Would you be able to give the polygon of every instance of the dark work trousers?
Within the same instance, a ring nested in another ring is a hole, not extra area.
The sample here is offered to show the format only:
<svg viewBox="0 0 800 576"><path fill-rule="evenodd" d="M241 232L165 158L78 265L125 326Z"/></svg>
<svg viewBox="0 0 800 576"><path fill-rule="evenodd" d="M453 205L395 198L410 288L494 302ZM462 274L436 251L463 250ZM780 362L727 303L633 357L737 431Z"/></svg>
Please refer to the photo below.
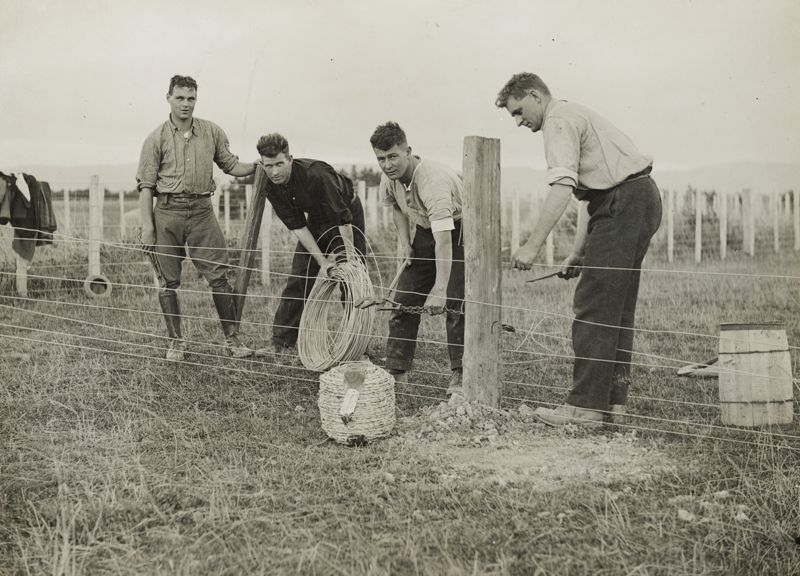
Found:
<svg viewBox="0 0 800 576"><path fill-rule="evenodd" d="M171 292L178 288L181 282L181 265L187 251L196 268L208 283L213 292L231 293L232 288L227 275L229 271L227 245L218 221L214 214L210 196L160 194L157 198L154 213L157 258L163 275L160 279L161 292Z"/></svg>
<svg viewBox="0 0 800 576"><path fill-rule="evenodd" d="M423 306L435 282L436 274L436 258L434 237L431 230L417 226L412 246L413 254L411 265L403 270L399 278L394 298L399 304L407 306ZM451 311L463 311L463 303L465 287L464 264L464 253L461 222L457 220L455 229L451 231L452 245L452 265L447 291L446 331L451 369L460 369L462 364L464 337L464 314ZM387 342L386 368L404 371L410 370L416 350L418 330L421 318L419 314L397 311L393 311L389 323L389 334Z"/></svg>
<svg viewBox="0 0 800 576"><path fill-rule="evenodd" d="M306 301L313 287L320 268L315 259L307 252L299 241L293 255L291 274L283 291L273 321L273 344L281 346L293 346L297 343L300 322ZM351 204L352 222L355 249L363 256L366 252L364 213L360 199L356 197ZM326 230L310 230L323 254L331 254L344 247L337 226L333 225Z"/></svg>
<svg viewBox="0 0 800 576"><path fill-rule="evenodd" d="M608 410L610 404L626 404L634 333L633 328L639 286L641 265L649 246L650 240L660 225L662 210L658 188L650 176L623 183L609 190L592 192L588 199L589 224L582 270L574 296L573 308L575 315L572 327L572 340L575 357L573 373L573 388L567 399L567 404L597 410Z"/></svg>

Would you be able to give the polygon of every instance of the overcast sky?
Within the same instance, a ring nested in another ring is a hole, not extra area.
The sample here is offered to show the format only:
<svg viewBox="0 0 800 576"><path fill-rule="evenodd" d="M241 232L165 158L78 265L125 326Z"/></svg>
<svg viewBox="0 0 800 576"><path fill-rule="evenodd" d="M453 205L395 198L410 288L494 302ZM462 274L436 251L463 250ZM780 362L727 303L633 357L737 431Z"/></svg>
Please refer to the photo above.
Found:
<svg viewBox="0 0 800 576"><path fill-rule="evenodd" d="M796 0L621 0L617 1L317 0L203 1L3 0L0 7L0 166L110 164L136 162L144 137L167 117L166 91L171 74L193 75L200 85L195 115L216 122L228 132L234 152L244 160L256 159L255 144L260 134L279 130L289 139L294 154L333 162L373 162L368 138L376 125L391 119L401 123L416 153L460 167L463 136L478 135L501 138L503 164L544 167L541 136L517 128L505 111L493 107L496 93L513 73L529 70L542 76L555 96L591 106L620 127L663 168L683 168L734 161L798 162L800 158L800 3Z"/></svg>

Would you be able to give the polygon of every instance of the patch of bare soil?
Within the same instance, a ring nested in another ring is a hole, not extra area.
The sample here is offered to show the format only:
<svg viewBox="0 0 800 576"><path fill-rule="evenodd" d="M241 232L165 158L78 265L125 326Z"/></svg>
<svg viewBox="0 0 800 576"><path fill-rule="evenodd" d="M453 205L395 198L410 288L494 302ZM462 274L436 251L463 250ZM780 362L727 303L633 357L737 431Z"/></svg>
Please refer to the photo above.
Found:
<svg viewBox="0 0 800 576"><path fill-rule="evenodd" d="M457 395L446 402L423 409L418 415L399 419L395 436L388 441L401 443L404 447L422 451L440 460L447 470L439 479L444 482L451 481L499 484L524 483L539 491L556 490L572 484L601 484L643 482L673 466L651 442L642 440L634 431L620 431L611 426L598 430L587 431L575 425L558 429L550 428L536 421L530 406L523 404L514 410L501 410L467 402Z"/></svg>

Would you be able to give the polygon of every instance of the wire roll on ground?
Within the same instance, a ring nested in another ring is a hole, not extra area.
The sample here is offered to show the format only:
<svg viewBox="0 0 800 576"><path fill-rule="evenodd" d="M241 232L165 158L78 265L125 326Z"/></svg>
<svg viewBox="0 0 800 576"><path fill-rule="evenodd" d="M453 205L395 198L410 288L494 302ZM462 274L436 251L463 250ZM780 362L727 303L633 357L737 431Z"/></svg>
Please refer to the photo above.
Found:
<svg viewBox="0 0 800 576"><path fill-rule="evenodd" d="M323 371L341 362L361 360L371 338L375 314L374 308L360 309L353 306L354 301L373 295L373 285L365 265L359 258L336 265L328 276L318 276L305 305L300 322L298 341L298 353L304 367L314 370Z"/></svg>

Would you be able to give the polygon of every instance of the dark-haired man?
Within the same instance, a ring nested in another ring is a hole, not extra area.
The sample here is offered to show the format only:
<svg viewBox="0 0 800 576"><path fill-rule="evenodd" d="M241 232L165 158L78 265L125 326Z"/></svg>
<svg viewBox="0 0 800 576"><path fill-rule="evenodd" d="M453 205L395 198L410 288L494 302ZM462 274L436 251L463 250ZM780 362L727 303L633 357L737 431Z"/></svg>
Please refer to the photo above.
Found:
<svg viewBox="0 0 800 576"><path fill-rule="evenodd" d="M580 105L552 98L549 89L537 74L521 73L512 77L498 95L496 105L507 110L519 126L543 133L550 191L528 240L512 257L512 267L528 270L546 238L565 210L572 194L580 200L581 213L572 252L560 265L565 278L580 277L574 296L573 348L575 354L572 389L565 404L553 409L540 407L535 412L543 422L556 426L572 423L599 426L608 412L615 421L625 410L630 373L634 320L641 266L652 236L661 224L661 203L658 188L650 176L652 159L641 154L629 138L603 117Z"/></svg>
<svg viewBox="0 0 800 576"><path fill-rule="evenodd" d="M336 253L343 253L350 260L366 253L366 245L363 206L354 192L352 181L323 161L292 157L287 139L278 133L261 136L257 145L262 167L267 175L266 196L278 216L298 241L293 257L291 272L273 320L273 351L280 354L297 343L300 321L306 300L320 271L324 274L336 263Z"/></svg>
<svg viewBox="0 0 800 576"><path fill-rule="evenodd" d="M370 141L383 174L379 186L385 205L391 206L401 248L401 260L409 262L398 279L395 300L403 306L424 306L432 314L446 313L446 328L450 363L452 372L447 393L462 392L462 365L464 334L463 300L464 296L464 252L461 228L462 206L462 181L458 174L447 166L414 155L403 130L395 121L376 127ZM398 379L402 380L411 368L415 353L420 319L420 315L399 310L392 313L389 323L386 368Z"/></svg>
<svg viewBox="0 0 800 576"><path fill-rule="evenodd" d="M197 98L197 83L192 77L176 75L171 78L166 99L170 106L170 117L148 136L142 148L137 175L142 223L141 241L146 246L155 246L154 262L160 284L159 299L170 339L167 360L183 361L186 345L182 334L180 310L177 292L181 282L181 265L187 251L197 269L209 284L225 338L225 351L236 358L251 356L252 351L240 342L233 290L228 278L227 244L213 211L211 199L216 187L212 175L214 162L227 174L240 177L254 174L255 163L242 163L229 149L229 141L224 131L214 123L194 117L193 113Z"/></svg>

